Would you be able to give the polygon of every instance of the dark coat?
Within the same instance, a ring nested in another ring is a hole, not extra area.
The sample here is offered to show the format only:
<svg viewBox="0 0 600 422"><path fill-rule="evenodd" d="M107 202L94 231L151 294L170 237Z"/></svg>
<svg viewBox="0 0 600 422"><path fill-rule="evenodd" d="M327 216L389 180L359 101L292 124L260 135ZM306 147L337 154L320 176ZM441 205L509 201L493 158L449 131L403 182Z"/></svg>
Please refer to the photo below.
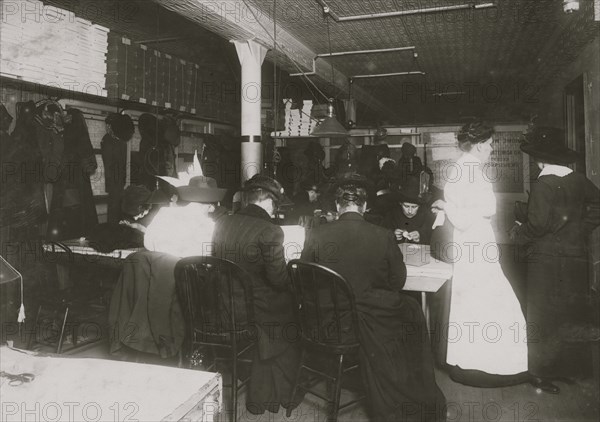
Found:
<svg viewBox="0 0 600 422"><path fill-rule="evenodd" d="M62 240L76 238L86 235L98 224L98 219L90 180L90 176L97 170L97 163L85 121L81 112L77 111L71 124L65 125L64 136L64 149L59 180L55 183L50 210L48 228L48 238L53 239L58 239Z"/></svg>
<svg viewBox="0 0 600 422"><path fill-rule="evenodd" d="M121 208L121 203L124 187L126 182L127 152L127 144L107 134L103 138L101 144L101 150L104 167L105 189L108 194L108 208L107 213L108 222L113 223L118 223L122 216Z"/></svg>
<svg viewBox="0 0 600 422"><path fill-rule="evenodd" d="M124 260L122 272L112 294L108 313L110 350L113 354L125 346L138 351L159 355L164 358L175 356L182 345L185 332L185 322L176 296L174 270L179 258L165 253L141 251L130 255Z"/></svg>
<svg viewBox="0 0 600 422"><path fill-rule="evenodd" d="M543 175L533 184L527 208L526 221L519 227L517 236L525 246L527 261L527 324L535 329L528 334L531 338L528 346L530 371L539 376L584 376L592 369L584 365L590 361L586 345L564 342L569 326L585 325L588 317L586 306L589 296L587 252L586 240L591 231L600 224L600 190L582 174L574 172L563 177L552 175Z"/></svg>
<svg viewBox="0 0 600 422"><path fill-rule="evenodd" d="M257 354L254 359L247 403L247 409L253 413L263 413L266 408L276 412L280 404L286 405L290 396L294 376L297 366L298 353L292 339L285 338L285 328L294 323L295 319L291 286L284 256L283 243L284 235L282 229L271 222L271 217L261 208L252 204L234 214L221 217L216 222L213 238L215 256L233 261L248 271L252 276L255 316L259 331Z"/></svg>
<svg viewBox="0 0 600 422"><path fill-rule="evenodd" d="M445 420L445 400L435 381L432 357L422 312L418 303L413 299L400 293L406 280L406 270L402 255L391 232L386 229L366 222L360 214L351 212L342 214L338 221L317 227L310 231L301 259L318 263L334 270L346 278L355 293L359 318L360 363L373 421L426 421Z"/></svg>
<svg viewBox="0 0 600 422"><path fill-rule="evenodd" d="M2 166L2 177L0 183L0 227L26 228L41 224L47 217L44 189L45 175L44 159L37 138L33 113L35 106L33 102L17 103L17 119L14 130L10 136L3 132L0 141L0 158Z"/></svg>
<svg viewBox="0 0 600 422"><path fill-rule="evenodd" d="M398 205L387 213L384 219L384 226L392 231L399 229L410 232L414 231L418 231L420 235L420 244L429 244L431 239L432 227L435 218L426 205L421 205L416 215L412 218L406 217L403 212L401 206Z"/></svg>
<svg viewBox="0 0 600 422"><path fill-rule="evenodd" d="M398 167L400 175L400 183L404 183L411 177L417 176L418 177L420 173L424 168L420 158L418 156L406 157L402 156L398 162Z"/></svg>

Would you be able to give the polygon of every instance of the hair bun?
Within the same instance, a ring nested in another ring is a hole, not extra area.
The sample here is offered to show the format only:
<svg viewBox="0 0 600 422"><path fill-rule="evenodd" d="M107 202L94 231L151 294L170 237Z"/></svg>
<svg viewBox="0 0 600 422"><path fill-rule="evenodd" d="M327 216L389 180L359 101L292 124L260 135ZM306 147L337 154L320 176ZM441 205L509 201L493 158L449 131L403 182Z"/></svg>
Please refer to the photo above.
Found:
<svg viewBox="0 0 600 422"><path fill-rule="evenodd" d="M462 143L469 142L473 144L483 142L490 138L493 135L494 131L493 127L485 122L481 121L477 121L466 124L462 127L456 136L458 141Z"/></svg>
<svg viewBox="0 0 600 422"><path fill-rule="evenodd" d="M359 196L355 193L348 192L344 192L342 196L343 199L350 202L356 202L359 198Z"/></svg>

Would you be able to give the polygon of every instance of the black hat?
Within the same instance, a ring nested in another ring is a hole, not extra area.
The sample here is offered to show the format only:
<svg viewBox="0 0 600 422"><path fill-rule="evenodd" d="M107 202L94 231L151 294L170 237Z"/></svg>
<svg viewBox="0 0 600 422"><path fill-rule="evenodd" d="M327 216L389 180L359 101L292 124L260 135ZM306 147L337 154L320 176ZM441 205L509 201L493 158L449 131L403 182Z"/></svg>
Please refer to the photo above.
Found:
<svg viewBox="0 0 600 422"><path fill-rule="evenodd" d="M148 204L148 201L152 193L144 186L140 185L130 185L124 190L123 197L121 205L121 209L123 213L131 216L135 216L141 212L140 208L144 205Z"/></svg>
<svg viewBox="0 0 600 422"><path fill-rule="evenodd" d="M216 180L214 178L203 176L195 176L190 179L187 186L183 186L176 188L180 199L189 202L212 203L222 201L228 189L218 188Z"/></svg>
<svg viewBox="0 0 600 422"><path fill-rule="evenodd" d="M420 186L419 179L415 177L409 177L407 180L396 193L396 198L398 202L404 202L422 205L427 200L424 196L420 194Z"/></svg>
<svg viewBox="0 0 600 422"><path fill-rule="evenodd" d="M401 151L403 155L415 155L417 151L416 147L412 144L408 142L404 142L401 147Z"/></svg>
<svg viewBox="0 0 600 422"><path fill-rule="evenodd" d="M245 182L243 187L244 192L248 192L257 190L261 189L273 194L276 198L280 205L288 204L292 203L286 195L284 189L280 183L276 180L270 177L258 174L256 174L250 179Z"/></svg>
<svg viewBox="0 0 600 422"><path fill-rule="evenodd" d="M135 129L133 122L130 116L126 114L121 114L111 113L104 121L111 126L113 136L120 140L125 142L129 141L132 137L134 133Z"/></svg>
<svg viewBox="0 0 600 422"><path fill-rule="evenodd" d="M312 180L310 179L305 179L300 182L300 188L305 191L311 191L309 190L319 191L319 185Z"/></svg>
<svg viewBox="0 0 600 422"><path fill-rule="evenodd" d="M155 115L148 113L142 113L138 118L138 130L142 136L156 136L157 131L158 127L158 121Z"/></svg>
<svg viewBox="0 0 600 422"><path fill-rule="evenodd" d="M552 163L561 164L569 164L577 161L580 157L577 152L565 146L564 141L564 130L551 127L536 127L531 131L524 134L525 141L521 145L521 150L535 158Z"/></svg>
<svg viewBox="0 0 600 422"><path fill-rule="evenodd" d="M357 173L353 173L349 174L346 174L341 177L337 178L333 184L332 189L345 188L351 186L364 188L368 190L372 190L374 186L370 180L367 177Z"/></svg>

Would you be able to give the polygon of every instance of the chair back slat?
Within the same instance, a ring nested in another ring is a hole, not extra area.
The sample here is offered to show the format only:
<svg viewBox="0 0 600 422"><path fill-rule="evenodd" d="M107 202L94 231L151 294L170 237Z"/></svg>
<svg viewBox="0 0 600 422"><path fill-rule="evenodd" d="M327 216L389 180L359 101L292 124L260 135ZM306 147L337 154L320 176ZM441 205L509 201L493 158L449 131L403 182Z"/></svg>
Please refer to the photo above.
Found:
<svg viewBox="0 0 600 422"><path fill-rule="evenodd" d="M354 294L348 282L339 274L321 265L300 260L293 260L288 263L288 270L291 278L294 295L298 311L298 318L302 331L303 338L311 343L325 346L342 345L358 341L358 319Z"/></svg>
<svg viewBox="0 0 600 422"><path fill-rule="evenodd" d="M191 340L195 336L225 336L234 333L238 333L254 324L253 293L251 276L247 271L230 261L214 257L195 256L181 259L176 265L175 270L176 289L183 316L186 324L186 332Z"/></svg>

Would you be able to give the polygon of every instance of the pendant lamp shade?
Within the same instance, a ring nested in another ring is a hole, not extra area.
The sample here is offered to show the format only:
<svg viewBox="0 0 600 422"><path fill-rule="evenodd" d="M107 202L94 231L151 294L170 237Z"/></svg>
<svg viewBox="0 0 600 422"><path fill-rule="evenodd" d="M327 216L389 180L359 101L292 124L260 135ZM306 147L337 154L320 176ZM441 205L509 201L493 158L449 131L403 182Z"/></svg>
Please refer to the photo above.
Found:
<svg viewBox="0 0 600 422"><path fill-rule="evenodd" d="M311 136L322 137L345 137L349 135L348 131L344 127L343 125L339 123L335 117L334 113L333 100L330 98L328 106L328 116L312 131Z"/></svg>

